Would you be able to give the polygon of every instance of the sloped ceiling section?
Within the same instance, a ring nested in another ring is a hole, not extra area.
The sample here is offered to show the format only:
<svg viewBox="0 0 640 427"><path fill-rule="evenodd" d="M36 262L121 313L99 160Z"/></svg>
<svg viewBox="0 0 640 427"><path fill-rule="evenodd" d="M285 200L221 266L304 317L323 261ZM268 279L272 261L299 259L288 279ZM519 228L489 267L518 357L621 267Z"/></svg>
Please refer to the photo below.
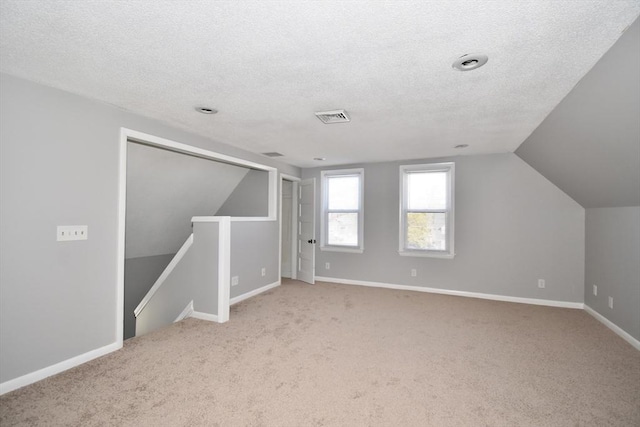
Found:
<svg viewBox="0 0 640 427"><path fill-rule="evenodd" d="M513 152L613 44L640 12L639 0L430 0L392 1L374 0L184 1L162 0L134 1L2 0L0 4L0 71L97 99L168 123L209 138L257 153L276 151L284 154L280 161L301 167L316 167L315 157L327 158L323 165L444 157L462 154L454 146L467 143L464 155ZM490 58L486 66L464 73L453 69L452 62L467 53L484 53ZM313 112L345 108L352 122L326 125L316 118ZM201 115L193 110L197 104L219 109L216 115Z"/></svg>
<svg viewBox="0 0 640 427"><path fill-rule="evenodd" d="M616 43L516 151L519 156L564 191L585 208L633 206L640 206L640 21L636 20Z"/></svg>
<svg viewBox="0 0 640 427"><path fill-rule="evenodd" d="M176 253L192 231L190 219L194 216L205 216L214 215L247 174L249 169L186 155L130 142L128 146L127 175L126 242L125 253L126 258L133 258L164 254Z"/></svg>
<svg viewBox="0 0 640 427"><path fill-rule="evenodd" d="M260 170L250 170L215 214L219 216L240 216L253 217L257 216L268 217L268 201L269 191L268 172Z"/></svg>

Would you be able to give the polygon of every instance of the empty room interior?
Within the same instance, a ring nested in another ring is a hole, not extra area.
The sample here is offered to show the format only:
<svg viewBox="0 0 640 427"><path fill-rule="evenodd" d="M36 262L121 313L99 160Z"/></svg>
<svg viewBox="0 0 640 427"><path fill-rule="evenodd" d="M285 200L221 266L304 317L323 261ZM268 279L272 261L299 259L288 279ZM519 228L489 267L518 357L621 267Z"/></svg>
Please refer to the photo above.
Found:
<svg viewBox="0 0 640 427"><path fill-rule="evenodd" d="M640 0L553 0L301 1L1 0L0 7L0 425L335 426L640 426Z"/></svg>

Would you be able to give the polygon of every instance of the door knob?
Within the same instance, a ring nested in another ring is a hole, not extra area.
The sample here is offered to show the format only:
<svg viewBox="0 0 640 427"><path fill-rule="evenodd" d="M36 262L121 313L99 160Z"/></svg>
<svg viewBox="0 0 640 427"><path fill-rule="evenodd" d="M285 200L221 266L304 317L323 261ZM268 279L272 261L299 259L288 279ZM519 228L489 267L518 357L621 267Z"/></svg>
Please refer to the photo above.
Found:
<svg viewBox="0 0 640 427"><path fill-rule="evenodd" d="M307 243L314 244L316 243L316 240L314 239L311 239L307 241L309 242Z"/></svg>

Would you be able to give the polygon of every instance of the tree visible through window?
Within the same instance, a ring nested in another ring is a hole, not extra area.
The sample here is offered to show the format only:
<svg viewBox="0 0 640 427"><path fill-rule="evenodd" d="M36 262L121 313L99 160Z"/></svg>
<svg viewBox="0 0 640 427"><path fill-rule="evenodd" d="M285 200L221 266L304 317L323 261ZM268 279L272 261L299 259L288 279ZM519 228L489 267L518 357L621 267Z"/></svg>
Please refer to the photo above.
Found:
<svg viewBox="0 0 640 427"><path fill-rule="evenodd" d="M443 256L453 255L453 163L401 166L402 194L401 200L400 239L400 252L404 255Z"/></svg>
<svg viewBox="0 0 640 427"><path fill-rule="evenodd" d="M323 206L322 229L322 237L321 248L335 250L362 251L362 204L363 170L358 168L353 170L322 171Z"/></svg>

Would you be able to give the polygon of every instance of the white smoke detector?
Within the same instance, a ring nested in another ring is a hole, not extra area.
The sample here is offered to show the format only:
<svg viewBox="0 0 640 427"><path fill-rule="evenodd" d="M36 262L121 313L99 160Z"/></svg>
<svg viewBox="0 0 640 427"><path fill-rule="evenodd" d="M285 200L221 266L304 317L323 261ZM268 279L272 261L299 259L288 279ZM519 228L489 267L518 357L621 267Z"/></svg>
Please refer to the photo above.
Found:
<svg viewBox="0 0 640 427"><path fill-rule="evenodd" d="M315 114L322 122L326 124L341 123L350 122L350 118L345 110L332 110L330 111L316 112Z"/></svg>

